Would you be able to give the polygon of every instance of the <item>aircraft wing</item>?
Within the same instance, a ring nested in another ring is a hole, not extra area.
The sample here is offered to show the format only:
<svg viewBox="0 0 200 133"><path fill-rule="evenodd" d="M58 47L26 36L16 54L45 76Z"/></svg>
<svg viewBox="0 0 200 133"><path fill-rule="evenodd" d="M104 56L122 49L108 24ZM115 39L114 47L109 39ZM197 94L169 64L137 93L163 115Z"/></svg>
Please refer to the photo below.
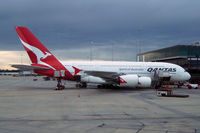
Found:
<svg viewBox="0 0 200 133"><path fill-rule="evenodd" d="M111 72L101 71L84 71L84 73L85 73L92 76L103 78L114 78L118 76L119 76L119 74L115 72Z"/></svg>
<svg viewBox="0 0 200 133"><path fill-rule="evenodd" d="M84 74L85 72L88 76L89 75L101 78L105 80L106 82L111 83L118 83L119 79L117 78L121 75L123 75L115 72L98 71L84 71Z"/></svg>
<svg viewBox="0 0 200 133"><path fill-rule="evenodd" d="M10 66L18 69L21 70L46 70L50 68L38 66L24 65L14 64Z"/></svg>

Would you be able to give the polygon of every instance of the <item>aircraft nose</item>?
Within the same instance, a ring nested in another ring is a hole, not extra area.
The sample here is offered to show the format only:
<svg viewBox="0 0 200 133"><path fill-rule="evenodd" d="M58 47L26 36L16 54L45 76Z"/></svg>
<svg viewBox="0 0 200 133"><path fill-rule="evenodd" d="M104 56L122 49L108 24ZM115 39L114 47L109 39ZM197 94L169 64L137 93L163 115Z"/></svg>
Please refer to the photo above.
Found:
<svg viewBox="0 0 200 133"><path fill-rule="evenodd" d="M191 75L187 72L186 71L184 78L185 76L185 80L189 80L191 77Z"/></svg>

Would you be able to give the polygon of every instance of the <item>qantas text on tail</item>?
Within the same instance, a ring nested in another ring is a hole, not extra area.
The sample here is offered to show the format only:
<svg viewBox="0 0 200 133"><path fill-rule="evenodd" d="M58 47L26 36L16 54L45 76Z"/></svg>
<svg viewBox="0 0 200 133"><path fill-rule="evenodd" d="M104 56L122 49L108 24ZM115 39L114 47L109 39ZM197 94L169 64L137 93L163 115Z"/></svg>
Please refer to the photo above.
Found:
<svg viewBox="0 0 200 133"><path fill-rule="evenodd" d="M159 73L168 77L167 80L172 81L185 81L190 79L191 75L181 67L177 65L169 63L155 62L132 62L110 61L87 61L89 62L83 61L65 61L67 62L60 61L31 33L27 27L16 26L15 28L24 48L27 52L29 56L32 63L31 65L13 65L13 67L24 69L28 69L32 70L36 73L48 76L58 78L58 87L61 86L61 79L67 80L76 81L82 84L82 86L86 87L87 83L94 83L102 85L110 85L126 87L149 87L152 85L152 81L155 81L158 77Z"/></svg>

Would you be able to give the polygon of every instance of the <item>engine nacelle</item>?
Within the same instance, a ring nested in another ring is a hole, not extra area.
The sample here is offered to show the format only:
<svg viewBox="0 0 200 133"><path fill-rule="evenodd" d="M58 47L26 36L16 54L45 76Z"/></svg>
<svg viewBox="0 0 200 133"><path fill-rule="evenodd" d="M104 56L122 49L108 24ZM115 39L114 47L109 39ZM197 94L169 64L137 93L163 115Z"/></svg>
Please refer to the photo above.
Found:
<svg viewBox="0 0 200 133"><path fill-rule="evenodd" d="M123 75L119 77L120 79L120 86L123 87L133 87L131 88L138 87L142 87L140 88L145 87L150 87L151 85L151 78L149 77L138 77L137 75L133 74L129 74L127 75Z"/></svg>
<svg viewBox="0 0 200 133"><path fill-rule="evenodd" d="M123 75L119 77L120 79L120 86L123 87L137 87L138 86L138 82L139 80L137 75L133 74L128 74L130 75Z"/></svg>
<svg viewBox="0 0 200 133"><path fill-rule="evenodd" d="M140 88L145 87L143 88L147 87L151 87L151 83L152 81L150 77L139 77L138 86L138 87L142 87Z"/></svg>

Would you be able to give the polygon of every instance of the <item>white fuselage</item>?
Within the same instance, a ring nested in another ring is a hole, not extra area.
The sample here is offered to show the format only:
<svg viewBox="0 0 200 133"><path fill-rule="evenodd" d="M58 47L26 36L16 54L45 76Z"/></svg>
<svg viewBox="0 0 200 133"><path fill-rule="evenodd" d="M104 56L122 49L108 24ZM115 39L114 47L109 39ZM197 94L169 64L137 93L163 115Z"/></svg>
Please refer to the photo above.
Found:
<svg viewBox="0 0 200 133"><path fill-rule="evenodd" d="M170 77L170 81L182 81L189 80L191 76L189 76L191 75L187 72L181 67L175 64L159 62L130 62L112 61L65 61L67 62L62 62L62 63L66 68L68 70L73 74L75 72L72 66L76 67L79 69L86 71L98 71L111 72L115 72L121 74L135 74L139 76L140 77L150 77L153 81L154 79L154 75L156 70L160 70L167 71L169 74L171 78ZM84 74L80 72L79 74L82 75Z"/></svg>

